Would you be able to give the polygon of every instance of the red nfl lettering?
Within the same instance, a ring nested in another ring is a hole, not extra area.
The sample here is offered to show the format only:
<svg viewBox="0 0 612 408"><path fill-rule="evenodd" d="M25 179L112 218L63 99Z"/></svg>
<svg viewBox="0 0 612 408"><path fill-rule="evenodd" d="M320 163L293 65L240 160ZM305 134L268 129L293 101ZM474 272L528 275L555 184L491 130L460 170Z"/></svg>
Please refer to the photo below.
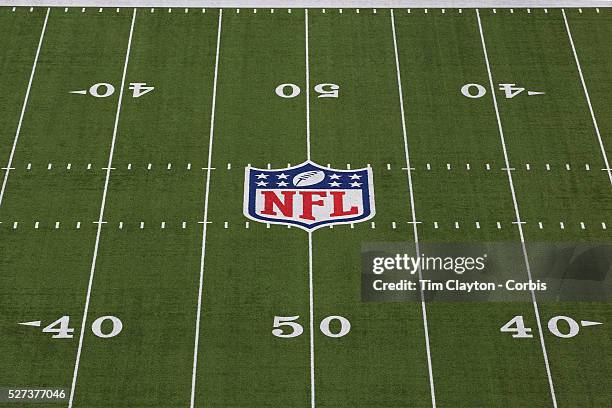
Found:
<svg viewBox="0 0 612 408"><path fill-rule="evenodd" d="M332 191L329 193L333 196L334 210L330 215L332 217L337 217L358 214L359 210L357 206L351 206L349 210L347 211L344 210L344 197L346 193L342 191Z"/></svg>
<svg viewBox="0 0 612 408"><path fill-rule="evenodd" d="M328 193L319 191L301 191L300 194L302 197L302 213L299 218L315 221L315 217L313 215L313 205L320 206L324 206L324 200L313 200L313 196L317 195L321 197L326 197Z"/></svg>
<svg viewBox="0 0 612 408"><path fill-rule="evenodd" d="M272 208L275 207L282 212L282 214L287 217L293 217L293 197L297 191L279 191L283 196L283 201L278 197L276 191L261 191L264 196L264 210L260 213L267 215L277 215L277 212Z"/></svg>
<svg viewBox="0 0 612 408"><path fill-rule="evenodd" d="M285 217L293 217L294 207L294 197L297 191L262 191L264 198L264 208L260 213L267 215L278 215L274 208L281 212ZM323 200L313 200L313 196L317 195L321 197L326 197L328 192L308 191L301 191L298 195L302 197L302 214L298 217L308 220L314 220L312 206L324 206ZM345 210L344 203L345 192L341 191L331 191L330 194L333 198L333 211L329 217L338 217L357 214L359 210L357 206L352 206L347 210ZM283 197L278 196L279 192Z"/></svg>

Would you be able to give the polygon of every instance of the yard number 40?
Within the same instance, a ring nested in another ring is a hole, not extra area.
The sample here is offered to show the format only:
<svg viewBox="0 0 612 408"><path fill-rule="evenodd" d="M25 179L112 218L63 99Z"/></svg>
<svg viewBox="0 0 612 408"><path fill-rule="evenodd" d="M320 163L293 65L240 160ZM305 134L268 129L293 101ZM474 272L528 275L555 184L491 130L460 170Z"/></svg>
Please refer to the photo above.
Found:
<svg viewBox="0 0 612 408"><path fill-rule="evenodd" d="M88 94L96 98L105 98L110 96L115 93L115 88L112 84L103 82L101 83L96 83L92 85L86 90L79 90L69 92L75 94L79 94L84 95ZM138 98L154 90L156 87L149 86L145 83L138 82L134 82L129 84L129 88L132 92L133 98Z"/></svg>
<svg viewBox="0 0 612 408"><path fill-rule="evenodd" d="M116 336L123 330L123 324L121 320L114 316L102 316L93 321L91 328L94 335L100 338L111 338ZM52 333L52 338L61 339L68 339L73 338L74 329L70 327L70 316L62 316L62 317L53 322L42 329L42 333ZM108 328L103 330L102 326L106 321L107 322Z"/></svg>
<svg viewBox="0 0 612 408"><path fill-rule="evenodd" d="M561 338L574 338L580 331L580 327L596 326L603 323L583 320L579 323L571 317L561 315L552 317L548 322L548 330L555 336ZM523 316L522 315L515 316L499 329L500 331L506 333L512 333L512 338L532 338L533 336L531 328L526 327ZM559 328L559 322L565 322L565 328Z"/></svg>
<svg viewBox="0 0 612 408"><path fill-rule="evenodd" d="M477 99L483 97L487 92L486 88L480 84L474 83L469 83L461 86L461 93L466 97L472 99ZM519 86L513 83L502 83L498 84L499 90L503 92L506 99L511 99L524 92L527 88ZM546 93L545 92L529 90L527 93L528 96L543 95Z"/></svg>

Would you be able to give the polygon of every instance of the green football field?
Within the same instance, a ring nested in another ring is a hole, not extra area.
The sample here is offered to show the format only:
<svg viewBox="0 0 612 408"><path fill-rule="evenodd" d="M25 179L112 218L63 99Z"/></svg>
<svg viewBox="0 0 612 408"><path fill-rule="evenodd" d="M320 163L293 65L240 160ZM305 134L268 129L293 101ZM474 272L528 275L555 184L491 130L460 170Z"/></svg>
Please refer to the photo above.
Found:
<svg viewBox="0 0 612 408"><path fill-rule="evenodd" d="M361 296L362 244L375 242L430 243L612 243L612 9L174 9L1 7L0 20L0 397L10 390L54 389L63 391L57 399L1 398L0 406L67 407L605 407L612 407L612 306L608 302L538 302L537 293L527 291L519 302L365 302ZM369 221L309 231L255 222L243 216L245 167L280 169L309 160L336 169L372 168L377 212ZM500 329L518 315L531 334L521 338ZM512 269L518 281L528 281L530 256L527 250Z"/></svg>

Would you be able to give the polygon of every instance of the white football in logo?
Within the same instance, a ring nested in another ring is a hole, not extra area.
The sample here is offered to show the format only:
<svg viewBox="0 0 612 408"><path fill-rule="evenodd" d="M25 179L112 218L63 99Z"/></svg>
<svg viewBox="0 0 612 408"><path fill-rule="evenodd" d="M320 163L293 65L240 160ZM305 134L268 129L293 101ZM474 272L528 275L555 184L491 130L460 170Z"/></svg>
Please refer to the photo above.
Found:
<svg viewBox="0 0 612 408"><path fill-rule="evenodd" d="M321 182L325 179L325 172L318 170L320 171L309 171L300 173L293 178L293 184L296 186L300 186L302 187L314 185Z"/></svg>

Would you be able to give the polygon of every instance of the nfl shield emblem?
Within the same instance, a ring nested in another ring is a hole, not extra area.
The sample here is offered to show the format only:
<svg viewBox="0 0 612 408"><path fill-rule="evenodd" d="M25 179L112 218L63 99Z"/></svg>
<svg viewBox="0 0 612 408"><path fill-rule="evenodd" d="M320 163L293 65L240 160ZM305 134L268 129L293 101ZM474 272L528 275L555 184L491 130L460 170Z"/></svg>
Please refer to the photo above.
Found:
<svg viewBox="0 0 612 408"><path fill-rule="evenodd" d="M352 170L343 170L327 168L308 161L299 165L282 169L263 169L247 167L245 171L244 215L248 218L259 222L292 225L311 231L326 225L354 223L368 220L375 215L372 168L367 168Z"/></svg>

